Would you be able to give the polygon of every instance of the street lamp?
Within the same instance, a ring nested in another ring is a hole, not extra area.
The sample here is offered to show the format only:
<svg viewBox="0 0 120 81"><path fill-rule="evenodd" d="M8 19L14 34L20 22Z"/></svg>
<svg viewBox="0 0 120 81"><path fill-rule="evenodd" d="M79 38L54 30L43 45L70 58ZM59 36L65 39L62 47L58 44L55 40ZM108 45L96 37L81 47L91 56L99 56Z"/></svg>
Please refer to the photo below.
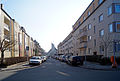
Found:
<svg viewBox="0 0 120 81"><path fill-rule="evenodd" d="M114 58L114 66L115 64L115 57L116 47L116 43L114 39L113 44L114 47L113 48L114 56L113 54Z"/></svg>
<svg viewBox="0 0 120 81"><path fill-rule="evenodd" d="M116 49L118 49L117 44L119 45L120 40L113 40L113 63L112 67L117 67L117 64L115 58L115 54L118 50Z"/></svg>

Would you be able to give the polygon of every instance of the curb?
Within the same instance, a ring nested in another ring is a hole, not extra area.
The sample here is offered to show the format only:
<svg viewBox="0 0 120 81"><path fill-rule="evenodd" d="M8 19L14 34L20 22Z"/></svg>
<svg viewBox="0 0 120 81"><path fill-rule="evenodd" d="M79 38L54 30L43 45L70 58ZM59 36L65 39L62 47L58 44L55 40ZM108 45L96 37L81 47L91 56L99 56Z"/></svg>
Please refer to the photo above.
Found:
<svg viewBox="0 0 120 81"><path fill-rule="evenodd" d="M28 62L27 60L26 62L16 63L18 64L11 65L6 68L0 69L0 72L9 71L17 71L15 70L19 71L24 69L33 68L39 67L39 65L37 66L23 66L29 63ZM19 65L23 67L17 67L15 66L20 66Z"/></svg>
<svg viewBox="0 0 120 81"><path fill-rule="evenodd" d="M9 69L4 69L0 70L0 72L6 71L17 70L28 68L30 67L21 67L23 68L19 68Z"/></svg>
<svg viewBox="0 0 120 81"><path fill-rule="evenodd" d="M107 68L109 69L104 68L106 69L100 68L88 67L80 66L80 68L93 70L97 70L108 71L120 71L120 68Z"/></svg>
<svg viewBox="0 0 120 81"><path fill-rule="evenodd" d="M18 63L8 66L6 67L8 68L12 67L23 64L29 62L27 61Z"/></svg>

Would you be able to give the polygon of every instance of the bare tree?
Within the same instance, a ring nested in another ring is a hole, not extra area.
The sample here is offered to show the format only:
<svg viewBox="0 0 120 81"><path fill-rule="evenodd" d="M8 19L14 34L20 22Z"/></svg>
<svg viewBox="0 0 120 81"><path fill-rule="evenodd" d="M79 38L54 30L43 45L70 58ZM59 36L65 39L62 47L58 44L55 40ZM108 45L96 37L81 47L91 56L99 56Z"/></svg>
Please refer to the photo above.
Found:
<svg viewBox="0 0 120 81"><path fill-rule="evenodd" d="M101 45L104 49L104 54L106 58L108 56L107 52L108 54L108 49L109 45L113 43L112 36L111 34L107 34L109 35L105 35L101 37L99 41L100 41L100 47Z"/></svg>
<svg viewBox="0 0 120 81"><path fill-rule="evenodd" d="M10 50L10 51L14 49L11 49L15 46L16 42L17 41L13 40L9 39L13 37L5 37L2 41L0 38L0 45L1 57L1 65L3 65L4 57L4 53L6 50Z"/></svg>

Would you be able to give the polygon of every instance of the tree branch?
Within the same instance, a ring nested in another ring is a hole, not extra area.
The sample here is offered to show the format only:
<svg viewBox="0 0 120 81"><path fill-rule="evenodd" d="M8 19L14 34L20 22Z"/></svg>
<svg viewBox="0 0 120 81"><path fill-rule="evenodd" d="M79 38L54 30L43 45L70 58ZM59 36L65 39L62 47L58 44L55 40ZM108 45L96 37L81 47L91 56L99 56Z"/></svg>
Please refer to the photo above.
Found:
<svg viewBox="0 0 120 81"><path fill-rule="evenodd" d="M1 43L1 49L5 40L5 37Z"/></svg>

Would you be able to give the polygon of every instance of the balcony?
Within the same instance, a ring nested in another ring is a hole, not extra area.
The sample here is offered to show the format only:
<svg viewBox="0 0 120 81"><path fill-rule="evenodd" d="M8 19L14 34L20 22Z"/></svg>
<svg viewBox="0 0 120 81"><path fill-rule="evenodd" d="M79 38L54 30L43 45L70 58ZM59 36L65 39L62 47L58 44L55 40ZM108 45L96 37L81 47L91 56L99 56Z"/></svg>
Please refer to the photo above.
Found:
<svg viewBox="0 0 120 81"><path fill-rule="evenodd" d="M79 50L81 48L86 48L87 46L87 41L82 41L84 42L80 42L80 44L78 46Z"/></svg>
<svg viewBox="0 0 120 81"><path fill-rule="evenodd" d="M4 35L5 40L8 41L10 40L10 36L6 35Z"/></svg>
<svg viewBox="0 0 120 81"><path fill-rule="evenodd" d="M10 35L10 31L6 30L5 28L4 31L4 35L9 36Z"/></svg>
<svg viewBox="0 0 120 81"><path fill-rule="evenodd" d="M4 27L8 32L9 30L9 26L8 25L4 23Z"/></svg>
<svg viewBox="0 0 120 81"><path fill-rule="evenodd" d="M87 35L83 36L79 38L79 43L87 42Z"/></svg>
<svg viewBox="0 0 120 81"><path fill-rule="evenodd" d="M84 36L87 36L87 31L82 31L84 32L79 33L78 38L79 39Z"/></svg>

